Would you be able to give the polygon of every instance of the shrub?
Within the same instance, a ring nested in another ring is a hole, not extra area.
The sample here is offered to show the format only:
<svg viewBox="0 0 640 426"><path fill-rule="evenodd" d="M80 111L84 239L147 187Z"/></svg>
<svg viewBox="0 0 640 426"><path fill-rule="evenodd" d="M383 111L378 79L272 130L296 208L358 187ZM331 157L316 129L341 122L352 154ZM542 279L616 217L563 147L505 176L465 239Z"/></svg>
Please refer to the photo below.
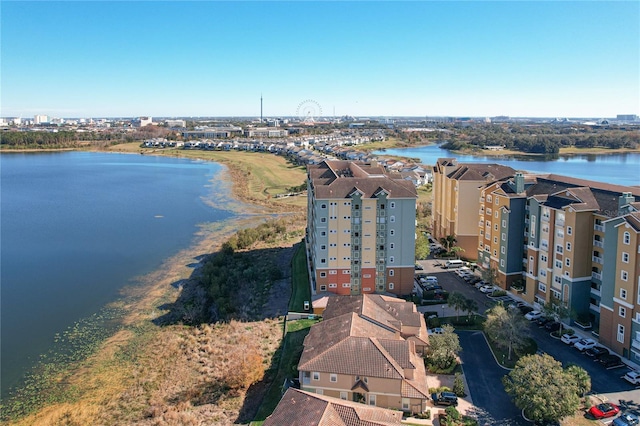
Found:
<svg viewBox="0 0 640 426"><path fill-rule="evenodd" d="M460 373L455 373L455 376L453 386L453 391L456 395L460 397L464 397L465 393L464 384Z"/></svg>

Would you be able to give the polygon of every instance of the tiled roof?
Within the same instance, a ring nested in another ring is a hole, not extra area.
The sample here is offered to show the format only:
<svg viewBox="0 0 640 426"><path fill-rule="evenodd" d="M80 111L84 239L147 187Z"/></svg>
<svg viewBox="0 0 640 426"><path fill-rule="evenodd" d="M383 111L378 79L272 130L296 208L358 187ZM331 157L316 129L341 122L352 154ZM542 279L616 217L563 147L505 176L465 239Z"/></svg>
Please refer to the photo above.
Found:
<svg viewBox="0 0 640 426"><path fill-rule="evenodd" d="M354 312L367 318L383 326L388 327L400 331L403 324L407 326L416 327L421 327L421 314L415 310L415 305L404 300L385 296L371 295L342 296L330 299L323 314L323 318L328 319L348 313Z"/></svg>
<svg viewBox="0 0 640 426"><path fill-rule="evenodd" d="M402 416L401 412L376 407L349 401L289 388L274 411L264 422L264 426L387 426L397 426L401 425Z"/></svg>
<svg viewBox="0 0 640 426"><path fill-rule="evenodd" d="M416 189L412 182L402 179L399 173L386 172L382 166L368 164L355 161L325 161L319 164L308 166L307 170L317 199L347 198L356 190L362 193L363 198L372 198L382 190L387 192L389 198L417 198Z"/></svg>
<svg viewBox="0 0 640 426"><path fill-rule="evenodd" d="M449 173L448 177L451 179L461 180L482 181L488 181L499 180L515 174L515 170L510 167L497 164L471 163L465 163L460 165L457 169Z"/></svg>

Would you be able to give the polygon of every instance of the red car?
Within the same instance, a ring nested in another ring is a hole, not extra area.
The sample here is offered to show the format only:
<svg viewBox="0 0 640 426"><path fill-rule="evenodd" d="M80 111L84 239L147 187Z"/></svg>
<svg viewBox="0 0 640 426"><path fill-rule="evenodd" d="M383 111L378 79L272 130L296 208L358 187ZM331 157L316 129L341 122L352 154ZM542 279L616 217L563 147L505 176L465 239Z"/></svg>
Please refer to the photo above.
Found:
<svg viewBox="0 0 640 426"><path fill-rule="evenodd" d="M620 412L619 407L614 404L608 403L603 403L597 405L590 408L589 412L594 418L599 419L611 417L615 416Z"/></svg>

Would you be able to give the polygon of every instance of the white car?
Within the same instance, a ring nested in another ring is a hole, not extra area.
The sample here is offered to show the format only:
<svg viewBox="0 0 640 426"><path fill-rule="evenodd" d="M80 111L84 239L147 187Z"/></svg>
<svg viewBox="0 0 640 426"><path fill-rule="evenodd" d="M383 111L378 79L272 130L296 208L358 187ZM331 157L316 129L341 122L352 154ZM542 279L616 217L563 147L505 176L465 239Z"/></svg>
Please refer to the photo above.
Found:
<svg viewBox="0 0 640 426"><path fill-rule="evenodd" d="M486 294L491 293L495 290L495 287L491 285L485 285L481 287L479 289L481 292Z"/></svg>
<svg viewBox="0 0 640 426"><path fill-rule="evenodd" d="M443 334L444 332L444 330L440 327L435 327L437 328L430 329L429 328L428 333L429 335L438 334Z"/></svg>
<svg viewBox="0 0 640 426"><path fill-rule="evenodd" d="M573 334L564 334L561 338L562 342L569 345L573 345L580 340L581 340L581 337L577 335Z"/></svg>
<svg viewBox="0 0 640 426"><path fill-rule="evenodd" d="M592 340L594 339L585 338L580 340L574 344L575 348L581 351L592 348L596 345L596 341Z"/></svg>
<svg viewBox="0 0 640 426"><path fill-rule="evenodd" d="M472 274L472 272L469 267L464 266L459 268L454 272L457 274L462 277L463 276L468 274Z"/></svg>
<svg viewBox="0 0 640 426"><path fill-rule="evenodd" d="M526 320L532 321L536 320L542 316L543 315L541 311L540 311L535 310L528 313L524 316Z"/></svg>
<svg viewBox="0 0 640 426"><path fill-rule="evenodd" d="M633 370L628 372L623 377L623 378L630 383L635 385L640 384L640 372L638 371Z"/></svg>

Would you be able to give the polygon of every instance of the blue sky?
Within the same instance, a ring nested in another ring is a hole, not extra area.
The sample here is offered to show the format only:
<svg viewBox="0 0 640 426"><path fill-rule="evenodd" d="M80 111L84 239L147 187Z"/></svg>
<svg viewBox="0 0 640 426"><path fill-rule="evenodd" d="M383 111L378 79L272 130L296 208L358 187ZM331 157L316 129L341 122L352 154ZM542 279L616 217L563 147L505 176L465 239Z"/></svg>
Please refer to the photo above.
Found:
<svg viewBox="0 0 640 426"><path fill-rule="evenodd" d="M47 2L1 1L0 115L30 117L37 113L60 117L163 116L259 116L262 92L265 116L296 115L300 103L310 98L321 106L325 115L386 116L468 116L613 117L617 114L640 114L640 3L636 1L504 2L467 1L463 2L225 2L87 1Z"/></svg>

